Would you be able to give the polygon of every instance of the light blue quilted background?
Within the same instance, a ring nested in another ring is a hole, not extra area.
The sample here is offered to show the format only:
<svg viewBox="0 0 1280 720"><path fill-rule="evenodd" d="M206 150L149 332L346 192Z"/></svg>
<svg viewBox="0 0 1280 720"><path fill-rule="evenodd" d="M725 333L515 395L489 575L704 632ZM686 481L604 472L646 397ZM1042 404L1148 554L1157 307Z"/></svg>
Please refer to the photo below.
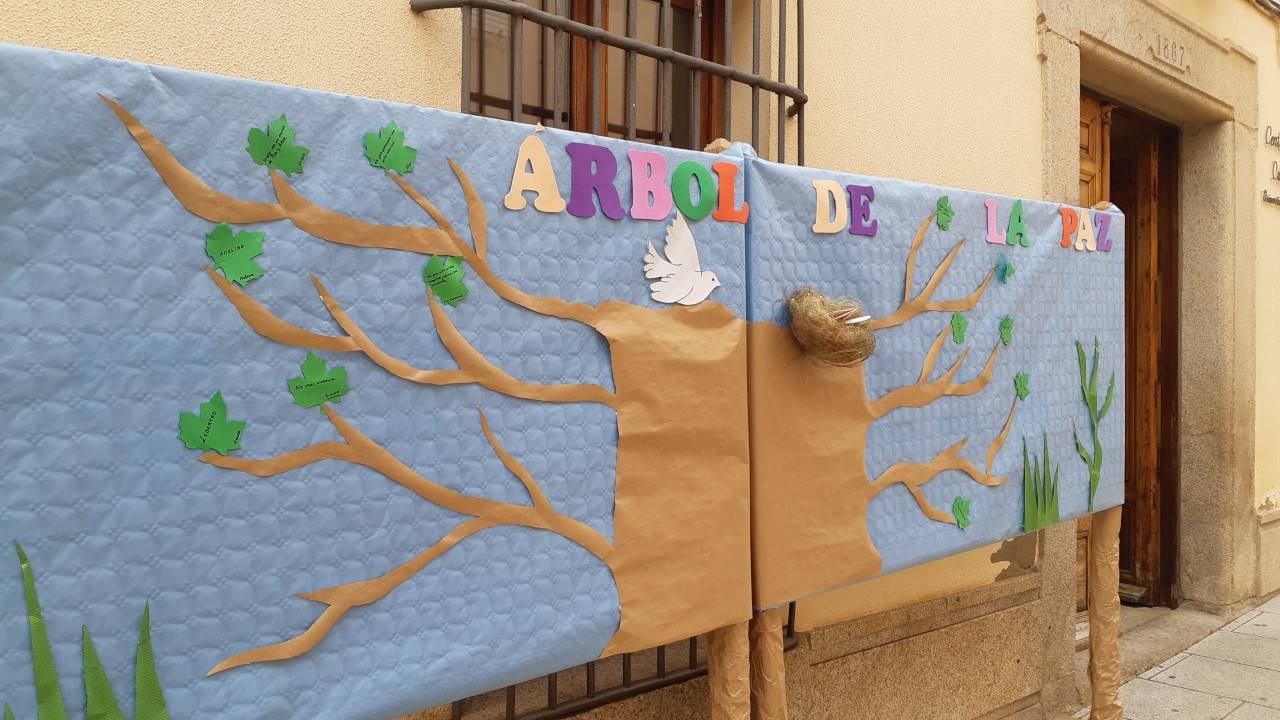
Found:
<svg viewBox="0 0 1280 720"><path fill-rule="evenodd" d="M239 668L207 679L204 673L230 654L302 633L324 608L293 594L379 575L425 549L461 520L368 470L330 461L267 480L206 466L176 438L178 414L223 391L232 417L248 420L239 456L262 458L337 437L319 411L297 408L285 388L306 351L269 342L248 329L205 274L204 236L213 225L182 209L97 92L116 98L210 186L237 197L274 201L267 173L244 152L246 131L286 113L311 157L293 185L315 203L380 224L433 223L362 155L361 137L395 119L420 154L409 181L435 201L460 229L467 226L462 194L443 157L448 153L470 173L491 215L489 255L496 273L530 292L592 303L610 298L651 305L641 267L647 239L661 246L665 224L508 211L501 206L518 147L530 128L420 108L29 48L0 46L0 361L7 381L0 385L0 538L21 540L32 562L72 717L83 714L78 629L86 623L126 711L131 711L134 649L143 602L150 601L159 669L173 718L387 718L596 658L618 624L617 597L610 572L585 551L550 532L495 528L468 539L378 603L350 611L316 649L297 660ZM527 493L492 454L481 433L476 409L485 409L501 442L529 468L557 509L611 535L616 431L612 410L588 404L554 405L515 400L474 387L427 387L393 378L356 353L320 353L348 369L352 391L335 408L358 428L435 482L469 494L526 503ZM249 228L266 231L264 271L248 292L284 319L320 333L338 332L311 286L308 273L318 275L366 332L388 352L423 368L453 368L428 316L419 255L326 244L283 221ZM462 333L500 368L531 381L612 383L605 343L593 330L504 304L467 270L470 297L449 312ZM0 696L21 718L35 715L27 626L16 557L0 555ZM693 225L703 262L724 284L711 298L746 316L744 226L706 220ZM567 198L570 132L542 134ZM712 156L665 150L671 167L690 157L710 166ZM616 156L625 158L625 143L608 141ZM618 181L629 207L629 181Z"/></svg>
<svg viewBox="0 0 1280 720"><path fill-rule="evenodd" d="M1020 371L1030 375L1030 395L1020 405L1010 436L995 463L994 474L1010 478L1002 487L983 487L957 471L946 471L924 487L933 505L948 511L958 495L972 500L968 530L925 518L904 486L891 486L869 504L869 528L886 573L1018 535L1022 532L1021 441L1026 436L1029 450L1039 452L1047 432L1052 460L1060 469L1061 520L1088 513L1088 471L1072 444L1073 422L1090 452L1089 420L1079 385L1075 340L1084 342L1091 358L1094 337L1101 343L1100 396L1113 370L1117 381L1113 407L1102 423L1104 462L1094 507L1102 509L1122 503L1124 462L1124 216L1115 212L1110 234L1113 252L1080 252L1060 247L1061 222L1056 203L1022 200L1032 243L1026 248L986 243L986 198L998 198L998 227L1006 226L1014 199L955 189L755 161L751 164L747 195L752 209L748 254L750 319L787 323L786 298L799 287L812 286L831 296L858 298L874 318L892 313L902 300L906 256L919 224L935 209L939 195L948 195L955 215L948 232L931 225L917 258L912 294L917 294L957 239L966 238L965 245L933 298L943 300L968 296L1004 254L1016 268L1008 284L993 282L968 317L967 341L961 347L948 338L933 377L939 376L966 348L971 351L956 380L963 383L980 372L993 345L1000 342L998 328L1003 315L1014 317L1013 343L1001 350L991 384L977 396L943 398L926 408L897 410L874 425L868 438L867 469L871 479L897 461L927 461L963 437L970 439L962 454L983 467L988 446L1002 428L1014 396L1014 375ZM896 387L916 383L924 356L940 329L949 325L950 313L926 313L903 326L877 331L877 350L865 365L868 393L874 398ZM875 237L814 234L814 178L875 187L872 216L880 223Z"/></svg>

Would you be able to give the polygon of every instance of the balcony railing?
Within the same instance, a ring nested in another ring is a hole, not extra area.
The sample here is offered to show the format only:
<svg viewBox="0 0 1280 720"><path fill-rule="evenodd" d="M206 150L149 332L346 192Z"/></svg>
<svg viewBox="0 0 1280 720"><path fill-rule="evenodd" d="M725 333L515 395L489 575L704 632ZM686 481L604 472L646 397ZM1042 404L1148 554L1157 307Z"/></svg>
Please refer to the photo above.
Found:
<svg viewBox="0 0 1280 720"><path fill-rule="evenodd" d="M776 26L764 27L768 21L761 15L761 0L750 2L752 29L751 71L742 70L731 63L735 4L732 0L721 0L724 9L717 13L723 23L723 63L707 59L701 46L704 0L692 0L693 20L691 53L675 50L671 30L672 0L660 0L662 30L657 45L635 37L637 0L620 0L625 3L627 33L621 34L568 17L568 0L547 0L539 4L544 7L554 1L555 12L516 0L410 0L414 12L460 8L463 28L461 106L465 110L472 105L472 13L476 11L503 13L511 22L509 96L520 100L502 102L509 110L509 118L518 121L524 116L523 23L530 22L554 31L552 108L546 115L551 127L566 127L567 104L571 92L566 45L570 38L580 38L590 44L588 87L597 86L601 79L602 53L605 45L625 52L624 110L623 138L637 139L636 96L636 57L650 57L659 64L659 144L670 144L674 107L682 99L696 144L703 115L702 82L714 79L723 89L718 98L722 126L719 135L733 140L733 98L735 84L750 92L750 143L760 150L762 134L771 129L775 138L768 155L781 162L804 163L804 109L808 99L804 91L804 0L779 0ZM590 124L585 129L596 134L608 135L608 123L602 121L601 93L591 93ZM679 66L692 72L690 97L673 98L672 66ZM777 73L773 78L763 75L761 65L767 30L776 41ZM769 129L762 118L763 93L773 94L776 102L776 119ZM795 118L796 152L787 156L788 118ZM794 41L794 84L788 81L788 37ZM601 0L590 0L595 6L591 18L601 18ZM788 20L794 21L794 31L788 32Z"/></svg>

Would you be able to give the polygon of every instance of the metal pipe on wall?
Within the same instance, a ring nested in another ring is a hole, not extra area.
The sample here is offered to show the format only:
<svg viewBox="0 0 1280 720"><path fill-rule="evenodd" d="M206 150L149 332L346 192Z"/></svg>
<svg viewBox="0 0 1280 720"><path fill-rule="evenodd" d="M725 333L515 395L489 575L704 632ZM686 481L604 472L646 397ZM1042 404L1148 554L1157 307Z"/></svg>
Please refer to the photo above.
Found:
<svg viewBox="0 0 1280 720"><path fill-rule="evenodd" d="M779 83L785 83L786 73L786 35L787 5L785 0L780 0L779 5L778 34L778 78ZM775 160L781 163L786 163L786 117L785 108L786 98L780 93L777 98L777 153Z"/></svg>

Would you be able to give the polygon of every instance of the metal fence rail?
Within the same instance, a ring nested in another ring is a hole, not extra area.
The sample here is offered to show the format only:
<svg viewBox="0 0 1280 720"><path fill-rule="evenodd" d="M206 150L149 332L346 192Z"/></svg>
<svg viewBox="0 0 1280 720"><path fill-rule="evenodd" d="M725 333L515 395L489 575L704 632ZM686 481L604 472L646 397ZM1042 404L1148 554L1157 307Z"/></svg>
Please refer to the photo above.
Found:
<svg viewBox="0 0 1280 720"><path fill-rule="evenodd" d="M596 661L478 696L453 702L450 717L454 720L559 720L625 699L697 678L707 674L705 638L694 637L683 642ZM783 629L784 647L789 650L796 645L794 626L795 604L789 606L788 620Z"/></svg>
<svg viewBox="0 0 1280 720"><path fill-rule="evenodd" d="M555 31L553 106L548 125L565 127L565 103L568 93L569 73L565 72L565 35L591 42L591 83L596 86L601 76L602 45L615 47L626 52L624 95L625 118L624 137L636 139L635 97L636 55L646 56L659 62L659 115L661 144L669 144L672 123L671 68L676 65L692 70L692 99L688 110L693 142L697 143L702 103L697 101L703 75L723 78L723 136L732 139L732 85L736 82L751 89L751 144L760 148L761 120L760 116L761 90L775 94L778 108L774 159L785 163L787 118L797 118L795 163L804 164L804 106L809 99L803 90L804 63L803 0L778 1L777 38L778 70L775 79L761 74L761 51L765 19L761 15L761 0L752 0L752 68L750 73L732 66L733 0L721 0L725 64L703 58L701 43L704 0L693 0L692 54L674 50L671 28L672 0L661 0L660 41L657 45L635 38L636 0L623 0L626 4L626 34L618 34L600 27L601 0L592 0L594 25L581 22L566 16L566 0L555 0L555 13L515 0L409 0L413 12L460 8L463 23L461 105L465 111L472 104L471 32L473 10L500 12L511 18L510 119L519 121L524 113L521 64L523 60L523 24L526 20ZM795 40L796 84L786 83L788 56L787 19L793 8L796 26ZM601 93L593 91L590 130L598 135L609 132L601 123Z"/></svg>

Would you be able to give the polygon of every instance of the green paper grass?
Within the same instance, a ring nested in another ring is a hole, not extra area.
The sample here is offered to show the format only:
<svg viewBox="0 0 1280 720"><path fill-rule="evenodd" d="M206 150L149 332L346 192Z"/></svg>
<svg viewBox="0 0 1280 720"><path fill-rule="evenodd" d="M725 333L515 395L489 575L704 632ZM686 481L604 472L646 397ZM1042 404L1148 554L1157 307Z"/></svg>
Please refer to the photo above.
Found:
<svg viewBox="0 0 1280 720"><path fill-rule="evenodd" d="M135 720L170 720L155 664L155 660L150 637L150 612L149 603L144 606L144 611L140 626L136 656L135 679Z"/></svg>
<svg viewBox="0 0 1280 720"><path fill-rule="evenodd" d="M1111 375L1104 403L1099 408L1098 401L1097 372L1100 361L1100 345L1095 337L1094 349L1091 368L1087 368L1084 346L1077 340L1076 344L1078 365L1081 389L1089 415L1091 436L1093 443L1093 453L1089 453L1079 439L1078 433L1073 422L1073 436L1078 454L1087 466L1089 474L1089 513L1094 511L1094 499L1099 482L1103 458L1103 451L1099 430L1099 425L1109 411L1114 397L1115 381L1115 373Z"/></svg>
<svg viewBox="0 0 1280 720"><path fill-rule="evenodd" d="M21 569L30 636L34 682L36 686L37 720L68 720L51 647L37 595L33 570L21 545L15 541L15 546Z"/></svg>
<svg viewBox="0 0 1280 720"><path fill-rule="evenodd" d="M1023 440L1023 486L1024 500L1023 529L1028 532L1051 526L1059 522L1059 475L1057 466L1051 466L1047 433L1044 435L1043 456L1038 458L1032 453L1029 457L1025 436Z"/></svg>
<svg viewBox="0 0 1280 720"><path fill-rule="evenodd" d="M46 627L36 593L34 572L21 545L15 542L22 575L31 637L33 673L36 685L37 720L68 720ZM149 604L144 610L140 628L136 664L135 712L134 720L170 720L158 675L150 639ZM86 626L82 626L82 649L84 684L86 700L86 720L125 720ZM4 720L15 720L15 716L9 705L4 705Z"/></svg>
<svg viewBox="0 0 1280 720"><path fill-rule="evenodd" d="M119 706L104 669L98 657L87 626L82 626L82 651L87 720L126 720Z"/></svg>

